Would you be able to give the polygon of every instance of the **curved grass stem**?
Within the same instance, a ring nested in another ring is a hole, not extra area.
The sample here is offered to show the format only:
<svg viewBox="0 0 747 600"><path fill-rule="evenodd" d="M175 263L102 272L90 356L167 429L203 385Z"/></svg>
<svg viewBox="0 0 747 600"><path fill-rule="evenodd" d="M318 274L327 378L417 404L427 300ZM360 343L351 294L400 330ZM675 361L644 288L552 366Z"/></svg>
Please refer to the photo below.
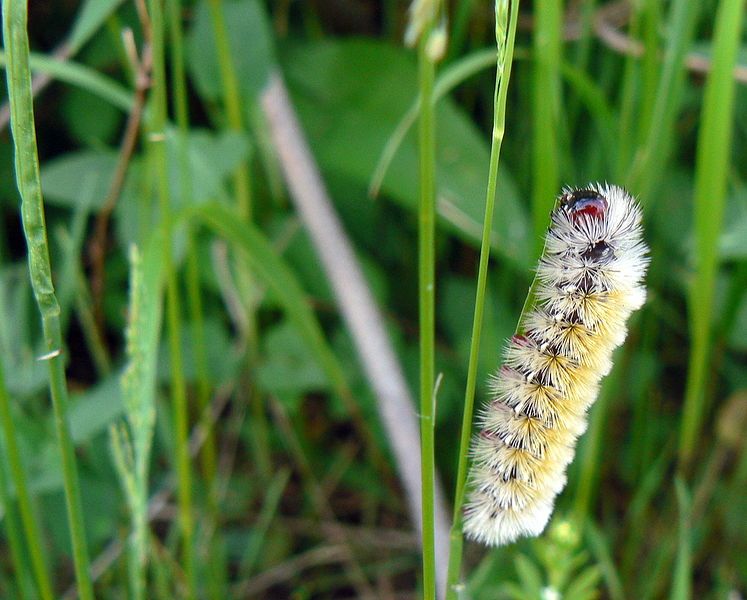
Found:
<svg viewBox="0 0 747 600"><path fill-rule="evenodd" d="M468 464L468 453L471 434L480 340L483 318L490 248L490 241L497 184L497 174L501 147L505 131L505 118L507 91L510 78L518 11L518 0L511 3L509 16L508 0L496 2L497 71L494 98L494 119L485 209L472 332L458 462L453 521L450 537L450 547L447 590L447 600L456 599L459 586L463 542L462 525L462 505L464 501Z"/></svg>

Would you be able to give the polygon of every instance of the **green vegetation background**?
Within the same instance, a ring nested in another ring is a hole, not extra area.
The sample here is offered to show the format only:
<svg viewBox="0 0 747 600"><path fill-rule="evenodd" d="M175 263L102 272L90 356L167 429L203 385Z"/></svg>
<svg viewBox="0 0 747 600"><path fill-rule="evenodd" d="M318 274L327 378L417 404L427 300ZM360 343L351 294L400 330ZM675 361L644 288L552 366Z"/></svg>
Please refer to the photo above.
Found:
<svg viewBox="0 0 747 600"><path fill-rule="evenodd" d="M394 0L341 2L209 0L148 2L153 49L164 48L165 64L153 63L140 131L114 205L109 207L127 119L138 102L132 48L145 60L143 28L134 3L111 0L30 4L31 71L54 78L33 104L52 267L60 307L72 434L96 598L347 598L371 588L381 599L416 596L420 580L419 548L370 391L318 259L286 192L259 99L270 72L281 69L333 200L380 305L412 390L418 382L417 245L418 159L415 131L405 136L374 199L368 191L382 151L418 94L416 54L402 45L408 4ZM732 0L612 2L522 1L500 169L478 387L478 404L519 316L554 195L564 186L604 180L626 186L641 199L652 259L647 306L633 318L630 335L593 411L548 532L541 538L490 551L466 545L464 597L479 598L684 598L740 598L747 594L747 211L747 79L740 3ZM40 322L30 284L8 126L0 137L0 395L7 400L0 442L0 598L59 597L75 582L55 424L49 401ZM436 462L448 495L453 490L492 124L494 20L492 3L461 0L448 8L448 49L437 73L463 65L457 84L437 105L436 370L444 376L437 397ZM148 527L143 517L147 500L158 510ZM103 214L109 218L105 238L96 238Z"/></svg>

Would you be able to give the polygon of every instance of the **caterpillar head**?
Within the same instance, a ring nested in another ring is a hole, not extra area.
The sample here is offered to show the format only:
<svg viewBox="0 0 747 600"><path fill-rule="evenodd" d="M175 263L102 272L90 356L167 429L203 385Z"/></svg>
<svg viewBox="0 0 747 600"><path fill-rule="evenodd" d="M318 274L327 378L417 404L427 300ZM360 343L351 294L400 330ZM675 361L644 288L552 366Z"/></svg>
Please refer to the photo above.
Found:
<svg viewBox="0 0 747 600"><path fill-rule="evenodd" d="M608 200L597 191L593 189L582 189L578 190L567 190L562 193L560 197L560 208L569 214L572 220L576 222L584 215L591 217L599 218L603 217L608 208Z"/></svg>

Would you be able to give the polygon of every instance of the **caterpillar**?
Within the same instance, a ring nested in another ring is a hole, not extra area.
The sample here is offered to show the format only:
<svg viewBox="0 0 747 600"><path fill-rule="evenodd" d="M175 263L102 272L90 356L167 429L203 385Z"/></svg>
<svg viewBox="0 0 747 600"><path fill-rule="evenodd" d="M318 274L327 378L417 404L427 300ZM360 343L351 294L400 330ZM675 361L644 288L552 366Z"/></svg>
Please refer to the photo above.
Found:
<svg viewBox="0 0 747 600"><path fill-rule="evenodd" d="M535 278L535 300L506 347L503 364L491 381L492 397L478 416L479 432L472 441L468 499L464 509L464 531L468 538L489 545L504 545L520 537L540 535L552 514L554 499L566 484L566 468L573 458L576 441L586 428L586 412L596 399L601 379L612 369L611 352L625 341L627 318L644 303L646 295L643 283L649 260L642 235L641 210L635 199L620 187L604 184L591 184L581 189L564 188L556 202Z"/></svg>

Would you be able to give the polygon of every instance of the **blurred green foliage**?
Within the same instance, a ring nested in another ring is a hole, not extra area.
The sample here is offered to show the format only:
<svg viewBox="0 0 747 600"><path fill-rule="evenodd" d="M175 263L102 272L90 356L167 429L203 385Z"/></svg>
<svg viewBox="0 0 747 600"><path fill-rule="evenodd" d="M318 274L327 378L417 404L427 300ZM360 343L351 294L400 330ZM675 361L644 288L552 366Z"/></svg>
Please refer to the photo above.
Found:
<svg viewBox="0 0 747 600"><path fill-rule="evenodd" d="M186 144L190 195L184 195L180 131L170 123L164 133L174 234L150 260L171 252L179 293L187 299L193 263L203 311L197 324L185 308L179 330L193 435L217 455L193 460L198 597L345 598L356 592L343 545L382 598L418 590L418 549L371 393L317 257L283 186L258 99L270 72L282 70L325 182L359 256L413 391L417 388L417 140L413 131L403 139L376 198L367 192L381 152L417 95L415 56L401 44L408 6L397 0L347 2L200 0L179 5L185 36L190 121ZM723 149L724 222L709 223L715 266L712 309L694 317L691 293L710 283L699 276L694 214L709 220L709 189L695 197L695 183L709 165L696 162L708 68L715 64L715 14L733 0L606 2L562 2L562 20L541 25L562 39L562 53L536 70L532 4L523 2L499 180L477 399L486 399L488 374L498 366L503 340L513 332L532 274L536 224L547 218L532 197L550 161L563 186L607 179L641 195L652 258L647 306L633 318L630 335L596 407L547 535L493 551L466 546L466 598L739 598L747 594L747 253L747 113L747 47L740 31L733 112L714 101L730 131L707 142ZM70 42L63 65L31 64L55 78L35 99L36 123L54 275L64 317L71 428L75 443L91 555L126 543L130 525L106 431L126 414L119 379L127 362L124 331L129 318L127 249L151 243L159 221L152 156L143 132L128 165L105 238L103 292L92 291L91 239L115 177L126 120L121 94L134 99L133 66L122 34L129 29L142 58L144 33L134 3L91 1L79 3L30 3L29 33L36 58L49 58L66 39ZM444 375L438 397L436 455L446 492L451 495L467 360L492 120L493 68L464 79L437 107L437 371ZM28 279L12 164L12 142L7 132L0 140L0 351L18 441L59 595L73 582L58 453L47 395L40 329ZM157 414L149 476L150 494L174 492L173 431L168 398L173 376L164 330L153 353ZM147 598L187 597L174 514L165 510L150 526ZM451 4L452 41L443 68L492 46L492 4L462 0ZM679 447L695 317L708 328L696 436L686 452ZM246 127L238 132L229 126L211 4L222 9ZM127 555L119 551L94 584L98 598L127 598ZM233 172L242 164L249 168L255 224L230 223L235 200ZM23 598L32 587L14 574L3 525L0 538L0 598ZM197 400L202 366L216 415L202 409ZM288 449L290 433L305 453L314 485ZM557 114L537 117L546 95ZM538 135L537 123L555 123L552 135ZM316 485L331 512L319 514ZM105 77L103 90L80 73Z"/></svg>

